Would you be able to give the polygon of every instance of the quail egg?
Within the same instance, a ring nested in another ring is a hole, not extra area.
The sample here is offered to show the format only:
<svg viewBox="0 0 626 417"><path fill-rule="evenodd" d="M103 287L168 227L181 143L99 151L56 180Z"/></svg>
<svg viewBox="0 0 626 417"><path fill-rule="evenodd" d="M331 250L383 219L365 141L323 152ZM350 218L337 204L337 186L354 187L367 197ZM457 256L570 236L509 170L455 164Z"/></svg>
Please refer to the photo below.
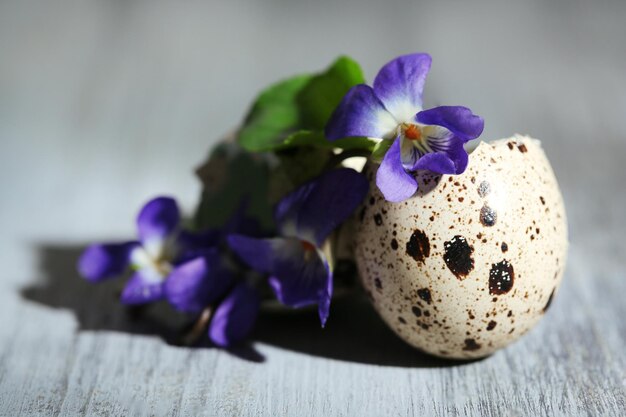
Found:
<svg viewBox="0 0 626 417"><path fill-rule="evenodd" d="M354 234L355 259L361 281L376 310L388 325L409 344L436 356L461 359L482 357L508 345L530 330L546 312L557 292L564 271L568 244L566 218L563 202L555 176L538 140L517 135L511 138L488 143L483 142L471 153L468 168L462 175L450 176L421 171L416 174L419 184L418 192L411 198L401 203L386 202L375 184L376 165L370 164L364 169L371 183L370 192L356 216L356 230Z"/></svg>

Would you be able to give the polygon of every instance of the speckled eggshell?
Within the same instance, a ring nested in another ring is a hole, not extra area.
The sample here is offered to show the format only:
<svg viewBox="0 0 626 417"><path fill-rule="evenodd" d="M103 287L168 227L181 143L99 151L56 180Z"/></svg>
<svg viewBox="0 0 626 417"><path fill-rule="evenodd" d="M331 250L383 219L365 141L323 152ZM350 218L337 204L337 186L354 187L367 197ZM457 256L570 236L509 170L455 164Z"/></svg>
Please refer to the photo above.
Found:
<svg viewBox="0 0 626 417"><path fill-rule="evenodd" d="M562 199L556 179L539 141L522 135L490 143L481 143L470 155L470 162L464 174L456 176L440 175L424 172L418 173L419 189L414 197L402 203L387 203L375 184L375 167L369 164L365 171L371 183L370 193L357 214L355 240L355 258L361 280L375 308L390 327L406 342L433 355L450 358L474 358L486 356L511 343L532 328L548 309L563 275L568 244L566 219Z"/></svg>

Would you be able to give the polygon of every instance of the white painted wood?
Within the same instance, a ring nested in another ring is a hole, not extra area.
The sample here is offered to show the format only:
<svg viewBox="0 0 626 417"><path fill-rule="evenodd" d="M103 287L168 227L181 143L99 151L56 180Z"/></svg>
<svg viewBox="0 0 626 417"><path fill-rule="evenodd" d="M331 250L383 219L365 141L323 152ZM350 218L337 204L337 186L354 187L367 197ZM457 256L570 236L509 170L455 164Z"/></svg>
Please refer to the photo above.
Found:
<svg viewBox="0 0 626 417"><path fill-rule="evenodd" d="M583 5L552 1L550 5L429 2L421 5L396 2L365 3L354 0L339 5L332 2L53 2L9 1L0 3L0 266L0 415L132 415L353 416L408 415L626 416L626 261L624 209L626 205L626 153L625 4L619 1ZM251 350L231 352L170 346L156 333L163 331L153 322L133 319L114 301L115 283L94 287L80 280L74 270L75 258L86 241L131 235L135 211L147 197L160 193L175 194L188 211L194 208L199 187L191 172L218 137L238 123L257 90L282 76L325 66L336 55L347 52L362 62L370 78L381 64L397 54L418 50L431 51L435 60L425 95L427 105L465 104L486 118L485 138L493 139L519 132L541 138L562 186L570 221L571 251L564 283L544 321L518 343L482 361L462 364L443 362L423 356L396 339L363 301L335 302L327 329L320 331L313 312L262 315Z"/></svg>

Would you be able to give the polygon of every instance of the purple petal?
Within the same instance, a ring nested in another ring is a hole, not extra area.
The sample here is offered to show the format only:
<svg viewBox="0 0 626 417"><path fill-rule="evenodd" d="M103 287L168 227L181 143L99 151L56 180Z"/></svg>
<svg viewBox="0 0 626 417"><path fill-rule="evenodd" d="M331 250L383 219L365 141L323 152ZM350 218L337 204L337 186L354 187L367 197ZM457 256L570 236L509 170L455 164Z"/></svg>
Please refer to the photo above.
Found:
<svg viewBox="0 0 626 417"><path fill-rule="evenodd" d="M167 197L157 197L146 204L138 215L137 222L139 237L144 246L147 242L154 241L160 241L172 235L177 229L180 222L180 213L176 202L173 198Z"/></svg>
<svg viewBox="0 0 626 417"><path fill-rule="evenodd" d="M401 202L411 197L416 192L418 185L414 177L405 171L401 159L401 139L397 138L386 154L377 172L376 183L386 200L392 202Z"/></svg>
<svg viewBox="0 0 626 417"><path fill-rule="evenodd" d="M461 140L459 140L460 144L456 146L452 146L447 152L448 157L454 162L455 166L455 175L462 174L466 170L468 163L469 156L467 152L464 148Z"/></svg>
<svg viewBox="0 0 626 417"><path fill-rule="evenodd" d="M484 120L480 117L472 113L470 109L460 106L440 106L417 113L416 120L420 123L428 125L434 125L443 126L465 142L478 137L482 133L484 126Z"/></svg>
<svg viewBox="0 0 626 417"><path fill-rule="evenodd" d="M163 281L156 281L141 274L141 271L139 271L133 275L126 285L122 292L121 299L122 304L133 305L143 304L159 300L163 298Z"/></svg>
<svg viewBox="0 0 626 417"><path fill-rule="evenodd" d="M322 290L318 304L318 312L320 319L322 327L324 327L326 323L329 316L330 310L330 305L332 297L333 289L333 275L328 264L324 258L323 262L327 271L327 276L326 287Z"/></svg>
<svg viewBox="0 0 626 417"><path fill-rule="evenodd" d="M331 232L348 218L362 201L368 191L369 185L365 177L351 169L343 168L330 171L302 186L282 199L277 206L275 212L275 219L284 236L295 236L321 246L323 242Z"/></svg>
<svg viewBox="0 0 626 417"><path fill-rule="evenodd" d="M423 131L427 141L427 146L433 152L422 155L411 168L411 170L421 170L425 169L434 172L444 174L460 174L465 171L468 163L468 155L463 146L464 141L456 136L446 128L435 125L429 125L424 127Z"/></svg>
<svg viewBox="0 0 626 417"><path fill-rule="evenodd" d="M270 275L269 281L279 301L286 305L296 308L318 303L321 322L325 324L332 294L332 276L328 264L319 252L314 248L309 247L297 238L255 239L237 235L233 235L228 238L232 248L247 264L256 270Z"/></svg>
<svg viewBox="0 0 626 417"><path fill-rule="evenodd" d="M177 243L178 252L176 260L176 264L180 264L204 254L219 244L223 238L223 234L221 230L214 229L210 229L205 231L194 233L183 230L182 229L178 236Z"/></svg>
<svg viewBox="0 0 626 417"><path fill-rule="evenodd" d="M94 244L89 246L82 254L77 265L79 273L88 280L94 282L122 274L130 264L130 253L138 244L136 241L116 244Z"/></svg>
<svg viewBox="0 0 626 417"><path fill-rule="evenodd" d="M208 332L210 339L217 345L223 347L228 347L246 338L252 329L256 320L258 314L260 302L257 292L246 284L242 283L235 287L231 293L225 298L216 310L211 321Z"/></svg>
<svg viewBox="0 0 626 417"><path fill-rule="evenodd" d="M419 53L402 56L395 59L386 64L379 72L374 81L373 88L376 95L380 99L391 114L398 120L402 122L410 121L414 117L415 113L422 108L422 93L427 75L430 69L431 63L431 57L427 54Z"/></svg>
<svg viewBox="0 0 626 417"><path fill-rule="evenodd" d="M446 153L442 152L437 152L435 153L428 153L421 157L417 162L415 166L415 170L428 170L436 173L445 174L456 174L456 168L454 163Z"/></svg>
<svg viewBox="0 0 626 417"><path fill-rule="evenodd" d="M296 308L318 303L328 288L329 267L316 250L306 250L298 239L273 239L272 245L274 253L272 272L270 270L270 283L279 301L284 304Z"/></svg>
<svg viewBox="0 0 626 417"><path fill-rule="evenodd" d="M263 273L269 273L272 269L272 255L273 257L272 241L276 239L260 239L239 235L230 235L227 239L230 247L247 265L256 270Z"/></svg>
<svg viewBox="0 0 626 417"><path fill-rule="evenodd" d="M351 88L342 100L331 116L326 126L325 131L326 137L330 140L335 140L347 137L357 137L362 136L382 139L394 136L397 129L398 123L394 118L387 110L380 100L375 94L372 88L366 85L358 85Z"/></svg>
<svg viewBox="0 0 626 417"><path fill-rule="evenodd" d="M197 313L224 295L233 282L232 274L222 264L219 251L215 248L204 255L183 263L175 268L164 283L164 291L166 299L179 311L191 313Z"/></svg>
<svg viewBox="0 0 626 417"><path fill-rule="evenodd" d="M283 235L296 235L298 227L300 213L303 211L311 194L314 192L315 188L319 186L317 181L314 180L302 185L292 192L283 197L278 203L274 210L274 219L280 231ZM306 239L315 240L312 232Z"/></svg>

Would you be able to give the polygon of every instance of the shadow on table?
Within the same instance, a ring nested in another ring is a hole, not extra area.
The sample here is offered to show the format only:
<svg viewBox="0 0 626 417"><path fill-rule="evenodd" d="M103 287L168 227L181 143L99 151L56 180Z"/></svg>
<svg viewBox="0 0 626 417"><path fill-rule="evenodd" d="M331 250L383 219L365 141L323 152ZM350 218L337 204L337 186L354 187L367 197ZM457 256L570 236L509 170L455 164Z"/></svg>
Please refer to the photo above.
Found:
<svg viewBox="0 0 626 417"><path fill-rule="evenodd" d="M77 318L81 330L110 330L145 335L158 335L168 340L176 336L176 329L185 322L184 317L170 314L166 305L157 304L149 307L126 307L117 302L122 289L122 280L110 280L94 285L80 278L76 269L76 262L84 247L76 246L43 245L38 247L39 267L43 279L38 283L20 290L25 299L55 308L71 310Z"/></svg>
<svg viewBox="0 0 626 417"><path fill-rule="evenodd" d="M276 311L265 312L258 320L253 338L257 341L295 351L338 360L387 366L410 367L444 367L460 365L467 362L449 361L430 356L414 349L396 336L379 317L364 297L354 296L346 297L333 300L331 307L331 313L325 328L321 328L316 309Z"/></svg>
<svg viewBox="0 0 626 417"><path fill-rule="evenodd" d="M263 310L251 339L288 350L345 361L389 366L410 367L442 367L462 365L468 362L447 361L429 356L412 348L400 340L379 318L363 297L354 296L336 300L331 307L331 315L325 329L321 329L316 311L312 309L294 310ZM158 336L169 344L177 345L184 330L191 325L189 318L176 312L163 303L143 308L126 308L117 301L123 281L113 280L94 285L78 277L75 266L83 246L40 245L38 249L41 271L44 275L44 281L21 290L22 296L26 299L50 307L71 310L77 318L81 330L104 330ZM233 355L255 362L262 362L265 358L251 346L244 346L230 351Z"/></svg>

